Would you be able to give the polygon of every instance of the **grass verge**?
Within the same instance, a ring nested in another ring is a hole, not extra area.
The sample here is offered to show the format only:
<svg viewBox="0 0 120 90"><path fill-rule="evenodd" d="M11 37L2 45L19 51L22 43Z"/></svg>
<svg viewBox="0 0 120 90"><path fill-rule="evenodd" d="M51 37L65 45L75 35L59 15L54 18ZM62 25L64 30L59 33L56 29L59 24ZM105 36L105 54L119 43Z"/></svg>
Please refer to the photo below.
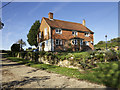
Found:
<svg viewBox="0 0 120 90"><path fill-rule="evenodd" d="M120 62L115 62L105 63L101 63L97 64L99 65L99 67L94 69L88 70L81 72L77 69L68 68L64 67L55 66L53 65L43 64L35 63L32 61L27 60L14 57L8 57L8 59L13 61L15 62L22 63L29 66L37 68L44 70L46 70L52 72L53 72L67 76L76 78L81 80L85 80L89 81L93 83L102 84L109 87L116 88L120 88L120 84L119 80L120 70L118 69L118 65L120 65Z"/></svg>

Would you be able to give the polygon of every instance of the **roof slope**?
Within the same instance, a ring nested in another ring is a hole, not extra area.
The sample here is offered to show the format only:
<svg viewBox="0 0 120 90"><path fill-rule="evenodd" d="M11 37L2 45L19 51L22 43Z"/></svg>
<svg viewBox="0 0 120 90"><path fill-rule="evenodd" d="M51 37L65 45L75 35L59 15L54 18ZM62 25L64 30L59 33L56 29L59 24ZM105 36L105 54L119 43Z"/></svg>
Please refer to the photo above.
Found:
<svg viewBox="0 0 120 90"><path fill-rule="evenodd" d="M50 20L47 18L43 17L43 19L45 19L49 26L56 28L66 29L71 30L75 30L79 31L88 32L95 33L93 32L89 29L83 25L79 23L71 22L60 20L55 19L51 20Z"/></svg>

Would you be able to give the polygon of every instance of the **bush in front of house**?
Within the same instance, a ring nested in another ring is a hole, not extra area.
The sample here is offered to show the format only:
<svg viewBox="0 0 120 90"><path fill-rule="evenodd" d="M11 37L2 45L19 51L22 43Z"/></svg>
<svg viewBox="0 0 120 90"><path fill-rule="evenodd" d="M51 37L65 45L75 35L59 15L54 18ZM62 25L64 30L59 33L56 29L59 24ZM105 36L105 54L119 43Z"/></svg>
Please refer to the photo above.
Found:
<svg viewBox="0 0 120 90"><path fill-rule="evenodd" d="M19 57L24 58L27 54L27 52L23 51L21 52L19 52Z"/></svg>
<svg viewBox="0 0 120 90"><path fill-rule="evenodd" d="M45 55L47 53L44 51L40 51L39 54L41 57Z"/></svg>
<svg viewBox="0 0 120 90"><path fill-rule="evenodd" d="M13 44L11 47L11 51L14 52L19 52L20 50L20 44Z"/></svg>
<svg viewBox="0 0 120 90"><path fill-rule="evenodd" d="M32 59L37 63L38 63L39 53L40 52L32 52Z"/></svg>

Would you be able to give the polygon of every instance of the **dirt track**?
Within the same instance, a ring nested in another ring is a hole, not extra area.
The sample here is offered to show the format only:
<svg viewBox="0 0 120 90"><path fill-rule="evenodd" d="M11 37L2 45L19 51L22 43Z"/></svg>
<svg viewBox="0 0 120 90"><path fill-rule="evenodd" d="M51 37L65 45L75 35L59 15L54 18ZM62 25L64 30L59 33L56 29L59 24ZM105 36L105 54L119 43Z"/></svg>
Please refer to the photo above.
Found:
<svg viewBox="0 0 120 90"><path fill-rule="evenodd" d="M15 88L105 88L105 86L103 86L95 84L90 83L85 81L81 81L73 78L68 78L68 77L53 73L46 72L46 71L30 67L23 65L18 64L15 62L11 62L11 61L4 58L3 57L1 61L0 59L1 62L2 60L2 65L3 65L1 69L0 67L0 71L2 71L2 85L4 89L4 87Z"/></svg>

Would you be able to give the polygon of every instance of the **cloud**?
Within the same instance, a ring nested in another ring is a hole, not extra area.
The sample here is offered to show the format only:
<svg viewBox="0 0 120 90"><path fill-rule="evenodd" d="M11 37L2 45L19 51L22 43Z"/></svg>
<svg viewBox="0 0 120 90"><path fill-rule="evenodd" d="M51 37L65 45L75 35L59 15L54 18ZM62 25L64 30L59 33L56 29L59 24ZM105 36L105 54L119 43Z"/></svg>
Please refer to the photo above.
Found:
<svg viewBox="0 0 120 90"><path fill-rule="evenodd" d="M30 15L34 13L43 3L39 3L39 4L28 12L28 15Z"/></svg>
<svg viewBox="0 0 120 90"><path fill-rule="evenodd" d="M67 3L69 2L60 4L51 11L54 13L55 13L59 11L65 7L65 6L69 4Z"/></svg>

